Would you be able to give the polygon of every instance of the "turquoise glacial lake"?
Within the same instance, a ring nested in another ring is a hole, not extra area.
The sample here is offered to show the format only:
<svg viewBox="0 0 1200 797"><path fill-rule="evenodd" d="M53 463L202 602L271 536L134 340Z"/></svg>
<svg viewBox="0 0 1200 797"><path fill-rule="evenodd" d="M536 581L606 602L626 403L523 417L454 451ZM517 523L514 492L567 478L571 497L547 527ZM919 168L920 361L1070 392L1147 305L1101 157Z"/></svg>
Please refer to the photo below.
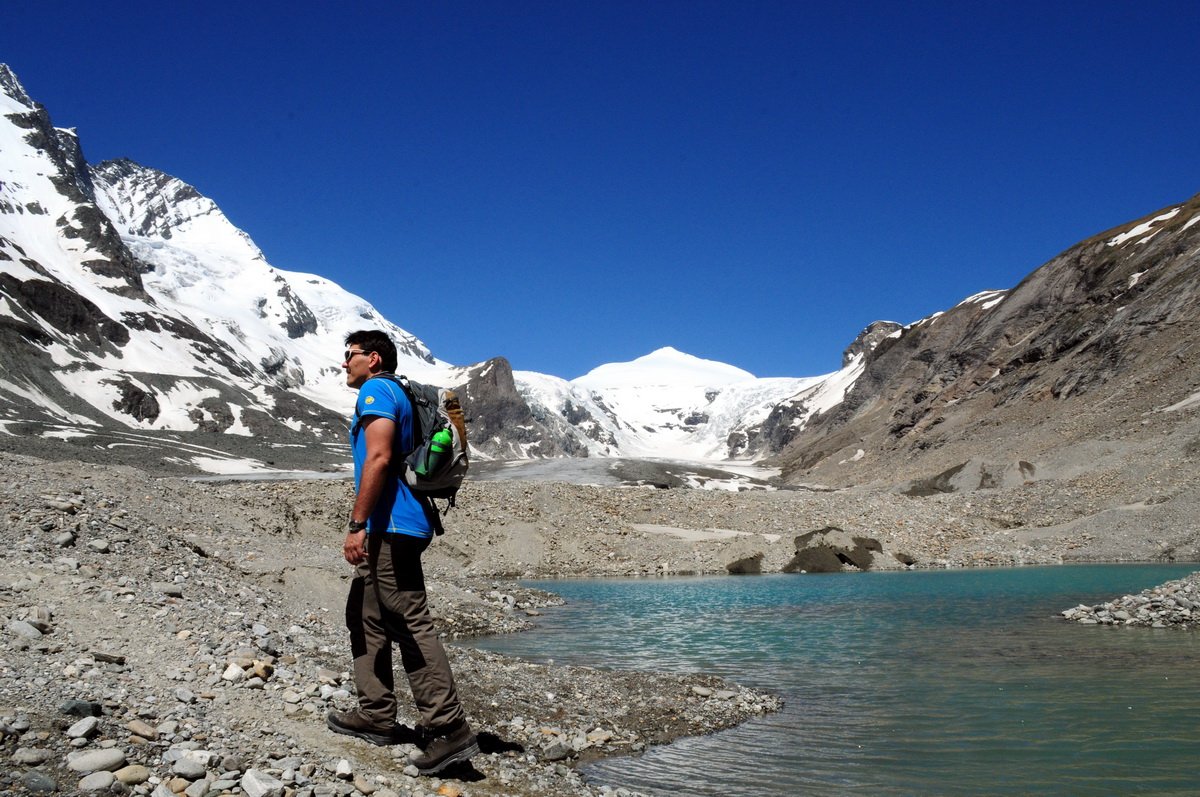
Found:
<svg viewBox="0 0 1200 797"><path fill-rule="evenodd" d="M784 710L712 736L684 739L634 757L606 759L583 769L589 781L656 795L1200 795L1200 631L1083 626L1059 618L1065 608L1111 600L1199 570L1194 564L1080 566L889 573L529 582L567 598L568 605L546 611L534 631L480 641L480 647L535 660L618 668L710 673L780 694L787 700Z"/></svg>

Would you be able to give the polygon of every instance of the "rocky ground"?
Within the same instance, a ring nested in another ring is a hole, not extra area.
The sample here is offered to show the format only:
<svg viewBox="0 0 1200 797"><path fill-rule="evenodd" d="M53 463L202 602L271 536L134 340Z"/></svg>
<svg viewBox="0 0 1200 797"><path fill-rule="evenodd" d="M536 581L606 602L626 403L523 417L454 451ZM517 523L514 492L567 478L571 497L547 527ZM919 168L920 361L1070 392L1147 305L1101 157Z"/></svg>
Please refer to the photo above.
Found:
<svg viewBox="0 0 1200 797"><path fill-rule="evenodd" d="M4 625L0 658L0 737L7 763L0 771L0 793L252 794L339 795L597 795L610 790L583 781L575 766L594 757L629 754L686 735L710 733L778 708L778 697L704 676L542 665L477 651L455 640L524 628L557 598L513 583L514 577L780 571L794 563L800 536L829 531L879 542L879 558L916 567L1197 558L1196 491L1178 477L1147 471L1143 479L1116 479L1099 469L1069 480L1035 482L1016 488L913 498L889 491L761 490L734 492L511 481L469 481L426 559L433 607L445 632L457 678L484 752L468 767L439 779L419 778L406 762L412 745L380 748L326 731L324 714L354 704L341 611L350 572L339 551L351 494L346 480L217 483L153 477L135 468L1 454L0 608Z"/></svg>
<svg viewBox="0 0 1200 797"><path fill-rule="evenodd" d="M1175 627L1190 628L1200 624L1200 573L1194 573L1184 578L1172 581L1134 595L1128 595L1101 604L1076 606L1061 613L1065 618L1085 625L1136 626L1159 628Z"/></svg>

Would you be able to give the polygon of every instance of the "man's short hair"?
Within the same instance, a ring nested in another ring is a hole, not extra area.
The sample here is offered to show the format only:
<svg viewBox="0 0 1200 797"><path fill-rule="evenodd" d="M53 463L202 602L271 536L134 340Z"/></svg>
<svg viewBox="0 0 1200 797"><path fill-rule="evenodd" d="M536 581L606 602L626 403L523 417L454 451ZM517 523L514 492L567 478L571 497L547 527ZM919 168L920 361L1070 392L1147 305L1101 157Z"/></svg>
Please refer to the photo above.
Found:
<svg viewBox="0 0 1200 797"><path fill-rule="evenodd" d="M344 341L346 345L356 345L366 352L374 352L379 354L382 362L384 372L395 373L397 366L397 351L393 342L387 334L380 330L358 330L347 335Z"/></svg>

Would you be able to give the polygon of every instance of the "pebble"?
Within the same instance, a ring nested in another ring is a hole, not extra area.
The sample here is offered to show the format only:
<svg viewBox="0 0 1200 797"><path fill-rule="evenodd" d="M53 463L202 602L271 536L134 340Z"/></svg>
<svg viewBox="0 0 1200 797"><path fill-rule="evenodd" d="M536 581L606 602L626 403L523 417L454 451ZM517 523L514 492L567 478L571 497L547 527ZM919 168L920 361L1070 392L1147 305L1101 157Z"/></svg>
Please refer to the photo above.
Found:
<svg viewBox="0 0 1200 797"><path fill-rule="evenodd" d="M125 765L126 759L125 753L118 748L87 751L68 756L67 767L74 771L84 773L89 773L99 771L113 771Z"/></svg>
<svg viewBox="0 0 1200 797"><path fill-rule="evenodd" d="M147 782L151 776L150 770L146 766L139 764L133 764L121 768L113 772L115 779L126 785L138 785Z"/></svg>
<svg viewBox="0 0 1200 797"><path fill-rule="evenodd" d="M24 620L13 620L9 622L7 627L10 632L20 637L27 639L41 639L44 634L32 624Z"/></svg>
<svg viewBox="0 0 1200 797"><path fill-rule="evenodd" d="M94 736L98 732L100 721L98 717L90 716L82 719L75 723L67 729L66 734L69 738L77 739L78 738L89 739Z"/></svg>
<svg viewBox="0 0 1200 797"><path fill-rule="evenodd" d="M27 748L23 747L17 749L13 755L13 762L20 765L27 766L36 766L50 760L54 754L50 750L39 748Z"/></svg>
<svg viewBox="0 0 1200 797"><path fill-rule="evenodd" d="M206 764L195 758L185 756L175 761L172 767L172 772L176 775L190 781L194 781L204 777L207 772Z"/></svg>
<svg viewBox="0 0 1200 797"><path fill-rule="evenodd" d="M284 783L268 773L255 769L245 771L240 783L242 790L250 797L282 797L286 787Z"/></svg>
<svg viewBox="0 0 1200 797"><path fill-rule="evenodd" d="M157 593L168 597L183 598L183 590L181 585L173 583L161 582L154 582L151 586L152 590Z"/></svg>
<svg viewBox="0 0 1200 797"><path fill-rule="evenodd" d="M103 706L95 702L76 699L72 698L61 704L58 711L63 714L83 717L86 716L101 716L103 712Z"/></svg>
<svg viewBox="0 0 1200 797"><path fill-rule="evenodd" d="M38 770L33 770L24 773L21 778L25 789L32 793L38 794L47 793L53 793L58 791L58 786L56 781L47 774Z"/></svg>
<svg viewBox="0 0 1200 797"><path fill-rule="evenodd" d="M158 736L158 730L139 719L134 719L126 724L126 728L133 734L147 740L155 740Z"/></svg>

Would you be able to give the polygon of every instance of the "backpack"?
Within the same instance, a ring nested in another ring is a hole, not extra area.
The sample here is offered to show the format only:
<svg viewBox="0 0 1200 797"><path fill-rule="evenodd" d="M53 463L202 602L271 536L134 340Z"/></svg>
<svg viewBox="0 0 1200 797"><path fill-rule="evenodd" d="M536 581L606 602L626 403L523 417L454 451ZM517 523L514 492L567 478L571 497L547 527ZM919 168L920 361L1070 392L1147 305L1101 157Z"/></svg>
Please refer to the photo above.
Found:
<svg viewBox="0 0 1200 797"><path fill-rule="evenodd" d="M468 470L467 437L465 419L457 394L452 390L409 380L406 376L383 373L372 378L383 378L398 385L403 389L411 404L412 434L413 449L402 452L402 476L407 486L419 497L447 499L449 508L455 506L456 495ZM434 435L444 430L449 433L451 439L448 452L441 442L445 436L441 434L439 442L434 440ZM434 526L436 534L442 534L443 530L434 505Z"/></svg>

